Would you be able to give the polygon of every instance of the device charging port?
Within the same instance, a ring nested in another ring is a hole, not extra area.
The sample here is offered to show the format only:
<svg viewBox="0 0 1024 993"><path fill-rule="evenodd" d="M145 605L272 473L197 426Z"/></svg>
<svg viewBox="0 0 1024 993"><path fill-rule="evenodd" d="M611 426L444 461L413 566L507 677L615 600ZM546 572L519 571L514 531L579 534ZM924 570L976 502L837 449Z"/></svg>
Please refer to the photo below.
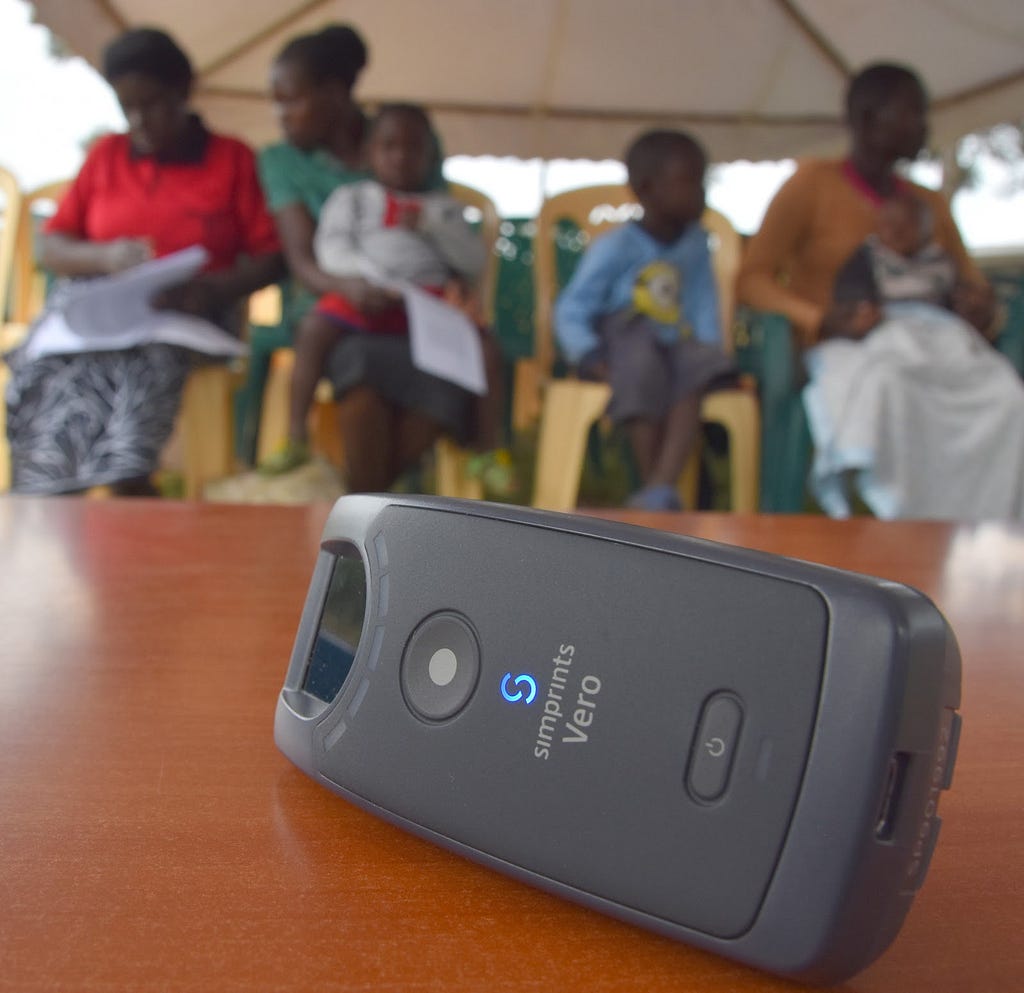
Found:
<svg viewBox="0 0 1024 993"><path fill-rule="evenodd" d="M880 840L889 840L893 836L897 811L910 756L904 752L896 752L890 760L883 793L876 820L875 833Z"/></svg>

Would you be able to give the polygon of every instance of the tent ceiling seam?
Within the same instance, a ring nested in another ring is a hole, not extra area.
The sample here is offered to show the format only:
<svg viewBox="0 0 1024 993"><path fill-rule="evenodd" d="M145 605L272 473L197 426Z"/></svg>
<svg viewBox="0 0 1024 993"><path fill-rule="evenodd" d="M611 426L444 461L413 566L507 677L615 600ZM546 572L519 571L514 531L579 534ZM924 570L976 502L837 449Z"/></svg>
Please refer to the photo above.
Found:
<svg viewBox="0 0 1024 993"><path fill-rule="evenodd" d="M786 19L787 18L808 38L814 48L818 50L829 64L847 81L852 75L852 68L842 55L814 25L793 0L774 0Z"/></svg>
<svg viewBox="0 0 1024 993"><path fill-rule="evenodd" d="M999 78L990 80L973 87L931 101L933 109L944 110L1018 83L1024 82L1024 70L1018 70Z"/></svg>
<svg viewBox="0 0 1024 993"><path fill-rule="evenodd" d="M317 8L328 4L332 0L307 0L246 38L214 59L199 70L198 75L201 78L211 75L235 61L255 48L267 39L289 27Z"/></svg>
<svg viewBox="0 0 1024 993"><path fill-rule="evenodd" d="M568 0L558 0L554 14L552 26L548 34L548 43L545 55L542 78L538 93L529 112L530 116L536 123L535 127L541 126L548 116L558 59L565 37L568 14ZM430 111L436 113L439 106L435 104L430 106ZM537 140L536 133L533 140Z"/></svg>
<svg viewBox="0 0 1024 993"><path fill-rule="evenodd" d="M102 10L116 26L119 32L123 32L129 28L130 24L128 20L123 16L111 0L97 0L98 5Z"/></svg>

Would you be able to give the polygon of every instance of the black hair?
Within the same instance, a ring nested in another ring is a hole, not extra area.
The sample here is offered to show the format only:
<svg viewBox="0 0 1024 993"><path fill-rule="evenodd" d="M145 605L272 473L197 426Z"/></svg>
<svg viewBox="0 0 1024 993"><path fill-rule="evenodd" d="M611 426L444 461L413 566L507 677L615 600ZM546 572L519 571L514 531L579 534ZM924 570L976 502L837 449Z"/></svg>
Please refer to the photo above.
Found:
<svg viewBox="0 0 1024 993"><path fill-rule="evenodd" d="M124 75L136 73L152 78L168 86L188 90L193 80L193 69L189 58L173 39L164 31L153 28L137 28L125 32L107 46L103 54L103 76L111 84Z"/></svg>
<svg viewBox="0 0 1024 993"><path fill-rule="evenodd" d="M908 85L914 86L926 95L926 91L920 77L909 67L894 63L874 63L865 68L852 78L848 87L845 101L847 121L854 125L866 115L876 112L887 103L895 90Z"/></svg>
<svg viewBox="0 0 1024 993"><path fill-rule="evenodd" d="M707 162L707 157L703 148L695 138L685 132L672 130L652 130L643 134L630 145L623 158L627 169L629 183L634 189L650 180L671 156L680 155L691 157L704 168Z"/></svg>
<svg viewBox="0 0 1024 993"><path fill-rule="evenodd" d="M275 60L279 62L295 62L300 64L313 81L318 84L329 81L341 81L349 90L353 87L356 80L368 61L368 51L362 36L350 25L328 25L318 32L295 37L284 46Z"/></svg>
<svg viewBox="0 0 1024 993"><path fill-rule="evenodd" d="M409 117L422 127L428 135L432 134L433 126L426 110L422 105L412 103L394 102L381 105L377 109L370 126L370 133L376 130L383 119L389 116L398 115Z"/></svg>

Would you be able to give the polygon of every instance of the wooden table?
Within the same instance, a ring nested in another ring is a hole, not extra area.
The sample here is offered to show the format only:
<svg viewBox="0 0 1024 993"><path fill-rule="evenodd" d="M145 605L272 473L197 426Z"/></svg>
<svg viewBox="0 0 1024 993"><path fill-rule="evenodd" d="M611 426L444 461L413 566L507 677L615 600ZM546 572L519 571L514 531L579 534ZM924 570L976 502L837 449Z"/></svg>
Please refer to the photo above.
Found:
<svg viewBox="0 0 1024 993"><path fill-rule="evenodd" d="M122 501L0 499L0 990L9 991L403 991L766 991L798 987L603 917L487 871L378 821L318 787L277 752L272 739L273 713L327 507L271 508ZM964 656L964 733L953 791L943 798L944 830L930 873L899 939L881 960L843 988L858 993L1007 993L1024 989L1024 777L1024 528L771 517L619 514L626 519L886 576L919 587L944 609L958 634Z"/></svg>

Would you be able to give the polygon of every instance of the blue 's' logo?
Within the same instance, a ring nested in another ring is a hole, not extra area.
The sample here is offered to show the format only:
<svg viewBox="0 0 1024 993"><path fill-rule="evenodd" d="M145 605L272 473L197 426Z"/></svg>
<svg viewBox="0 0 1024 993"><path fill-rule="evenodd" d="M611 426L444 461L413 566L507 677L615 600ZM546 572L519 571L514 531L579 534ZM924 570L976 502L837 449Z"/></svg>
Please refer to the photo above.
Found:
<svg viewBox="0 0 1024 993"><path fill-rule="evenodd" d="M511 703L522 702L528 706L535 699L537 691L536 680L528 674L520 674L514 677L509 671L502 679L500 687L501 694L505 700Z"/></svg>

